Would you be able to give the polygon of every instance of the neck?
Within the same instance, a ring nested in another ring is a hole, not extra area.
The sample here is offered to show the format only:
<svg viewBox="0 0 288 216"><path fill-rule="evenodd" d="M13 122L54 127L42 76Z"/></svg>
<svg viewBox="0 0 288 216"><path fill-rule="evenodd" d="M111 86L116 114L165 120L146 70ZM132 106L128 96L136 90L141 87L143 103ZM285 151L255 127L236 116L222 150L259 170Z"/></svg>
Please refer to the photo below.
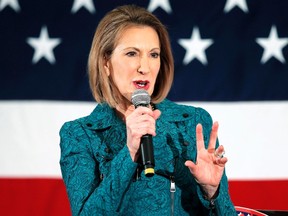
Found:
<svg viewBox="0 0 288 216"><path fill-rule="evenodd" d="M135 109L134 105L130 104L132 103L130 102L126 104L124 103L125 104L120 104L116 105L115 110L117 115L121 120L125 122L126 115L132 114L130 113ZM151 110L155 110L156 108L155 104L150 104L149 107Z"/></svg>
<svg viewBox="0 0 288 216"><path fill-rule="evenodd" d="M129 108L130 106L131 108L131 103L129 104L118 104L115 108L117 114L120 119L125 122L125 115L127 111Z"/></svg>

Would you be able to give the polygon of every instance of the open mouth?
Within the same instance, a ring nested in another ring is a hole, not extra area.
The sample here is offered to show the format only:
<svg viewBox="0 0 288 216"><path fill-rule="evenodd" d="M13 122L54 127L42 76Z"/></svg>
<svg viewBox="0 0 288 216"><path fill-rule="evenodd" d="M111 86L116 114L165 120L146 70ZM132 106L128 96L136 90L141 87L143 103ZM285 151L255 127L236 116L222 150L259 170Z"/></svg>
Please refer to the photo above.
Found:
<svg viewBox="0 0 288 216"><path fill-rule="evenodd" d="M147 89L149 86L149 81L138 80L133 82L137 89L138 88L142 88Z"/></svg>

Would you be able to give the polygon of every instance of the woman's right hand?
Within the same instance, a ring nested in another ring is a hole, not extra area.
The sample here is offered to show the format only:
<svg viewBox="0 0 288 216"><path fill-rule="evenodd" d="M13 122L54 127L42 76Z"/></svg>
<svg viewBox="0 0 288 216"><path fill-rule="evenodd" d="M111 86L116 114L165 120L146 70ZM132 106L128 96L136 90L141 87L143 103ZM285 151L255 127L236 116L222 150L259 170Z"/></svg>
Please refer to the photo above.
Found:
<svg viewBox="0 0 288 216"><path fill-rule="evenodd" d="M139 107L136 109L132 104L127 110L125 113L126 124L127 132L127 144L132 160L136 162L139 156L138 151L140 144L141 137L146 134L150 134L153 136L157 135L156 134L156 121L162 113L158 110L154 110L153 112L150 108L144 107Z"/></svg>

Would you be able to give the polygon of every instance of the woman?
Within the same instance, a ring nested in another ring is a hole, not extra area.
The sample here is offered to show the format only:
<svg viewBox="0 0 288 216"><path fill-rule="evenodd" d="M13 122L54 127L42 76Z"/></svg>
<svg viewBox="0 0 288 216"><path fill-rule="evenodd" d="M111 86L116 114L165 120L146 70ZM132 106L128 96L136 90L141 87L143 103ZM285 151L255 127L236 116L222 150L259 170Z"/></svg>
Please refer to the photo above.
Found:
<svg viewBox="0 0 288 216"><path fill-rule="evenodd" d="M142 8L131 5L116 8L107 14L99 24L95 33L89 57L88 69L91 89L95 99L99 104L89 116L65 123L60 132L61 140L61 158L60 162L63 177L67 190L73 215L209 215L237 215L229 196L227 179L224 168L227 161L223 146L219 146L217 138L218 123L213 124L210 116L205 110L189 106L179 105L165 99L170 89L173 78L173 62L168 34L162 23L153 15ZM153 135L153 140L155 163L155 175L146 178L140 159L139 149L141 137L146 134ZM135 109L131 102L131 95L137 89L145 89L151 97L151 105L147 107L139 107Z"/></svg>

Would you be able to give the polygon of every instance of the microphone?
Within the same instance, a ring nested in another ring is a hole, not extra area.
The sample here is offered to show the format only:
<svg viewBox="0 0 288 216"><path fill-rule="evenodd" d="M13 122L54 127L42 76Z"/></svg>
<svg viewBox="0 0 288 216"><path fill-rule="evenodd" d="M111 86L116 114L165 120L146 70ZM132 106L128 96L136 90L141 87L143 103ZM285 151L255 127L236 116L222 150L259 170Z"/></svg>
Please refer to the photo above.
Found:
<svg viewBox="0 0 288 216"><path fill-rule="evenodd" d="M144 172L146 177L152 177L154 174L154 168L155 164L154 157L154 153L152 139L152 135L148 134L146 134L141 137L140 146L141 151L142 163L144 167ZM142 89L138 89L133 92L131 101L135 107L136 108L140 106L149 107L150 101L151 101L150 96L147 91L146 91Z"/></svg>

